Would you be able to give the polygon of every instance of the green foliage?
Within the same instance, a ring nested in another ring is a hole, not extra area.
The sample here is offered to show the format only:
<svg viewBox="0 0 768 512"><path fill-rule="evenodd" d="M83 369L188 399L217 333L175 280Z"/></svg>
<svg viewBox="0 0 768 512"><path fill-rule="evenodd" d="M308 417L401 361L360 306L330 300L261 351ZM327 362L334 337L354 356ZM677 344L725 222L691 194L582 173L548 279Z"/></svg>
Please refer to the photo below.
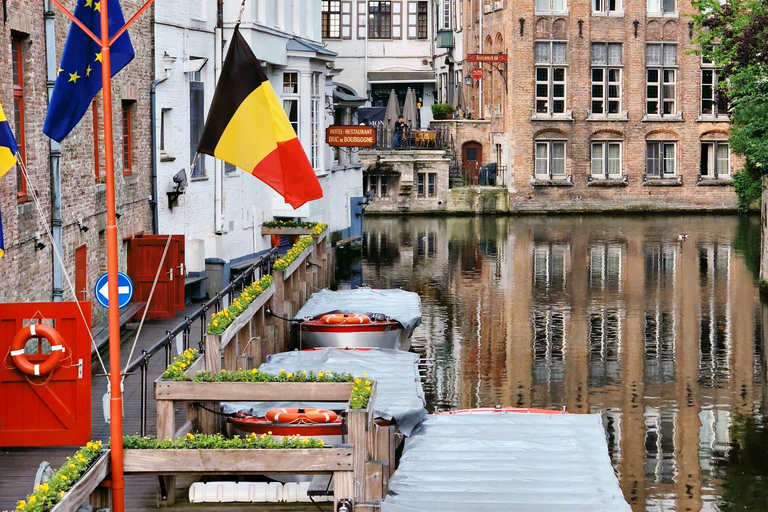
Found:
<svg viewBox="0 0 768 512"><path fill-rule="evenodd" d="M743 256L747 268L755 279L756 281L759 277L761 245L761 233L760 220L758 215L742 215L738 217L735 237L733 243L733 248L735 252Z"/></svg>
<svg viewBox="0 0 768 512"><path fill-rule="evenodd" d="M345 372L325 372L321 371L316 374L314 372L300 371L288 372L281 370L277 375L270 373L260 371L256 368L249 370L241 370L231 371L223 370L219 373L215 373L207 371L199 371L191 380L194 382L352 382L356 379L350 374ZM185 375L184 378L177 380L189 380Z"/></svg>
<svg viewBox="0 0 768 512"><path fill-rule="evenodd" d="M285 221L278 220L274 221L267 221L263 223L263 227L270 228L292 228L313 229L318 225L323 223L315 222L307 222Z"/></svg>
<svg viewBox="0 0 768 512"><path fill-rule="evenodd" d="M306 249L312 245L313 240L313 236L301 237L292 248L287 251L285 255L274 263L273 268L280 271L286 270Z"/></svg>
<svg viewBox="0 0 768 512"><path fill-rule="evenodd" d="M752 204L761 198L762 190L762 176L754 171L754 166L748 161L743 171L733 174L734 187L737 197L738 210L743 213L747 212Z"/></svg>
<svg viewBox="0 0 768 512"><path fill-rule="evenodd" d="M736 414L730 429L730 437L729 450L723 461L718 464L723 483L723 495L718 505L721 512L750 511L761 511L768 510L768 496L765 491L765 482L768 477L768 459L765 455L768 444L768 426L763 422L756 420L753 416Z"/></svg>
<svg viewBox="0 0 768 512"><path fill-rule="evenodd" d="M189 434L174 440L168 439L160 440L148 437L126 436L122 440L124 449L308 449L323 448L324 444L322 440L309 437L303 438L299 435L277 437L266 434L258 435L253 433L244 437L236 436L232 438L226 438L220 434Z"/></svg>
<svg viewBox="0 0 768 512"><path fill-rule="evenodd" d="M229 307L213 315L211 321L207 327L207 334L222 334L240 314L245 311L252 302L265 290L274 283L272 276L264 276L258 281L245 288L239 297L235 299Z"/></svg>
<svg viewBox="0 0 768 512"><path fill-rule="evenodd" d="M17 504L15 510L26 512L47 512L60 502L69 488L75 483L101 453L101 441L88 442L86 446L77 451L74 456L68 457L63 465L48 481L41 485L37 485L34 493L30 494L25 500L20 500Z"/></svg>
<svg viewBox="0 0 768 512"><path fill-rule="evenodd" d="M455 112L455 108L452 104L446 103L436 103L431 106L432 115L452 114Z"/></svg>
<svg viewBox="0 0 768 512"><path fill-rule="evenodd" d="M358 378L354 380L354 385L349 404L350 409L365 409L370 399L372 391L372 381L362 378ZM362 377L366 377L365 373Z"/></svg>
<svg viewBox="0 0 768 512"><path fill-rule="evenodd" d="M200 355L197 349L189 348L177 357L174 357L173 361L167 368L163 374L162 378L169 380L180 381L187 380L185 371L198 359Z"/></svg>

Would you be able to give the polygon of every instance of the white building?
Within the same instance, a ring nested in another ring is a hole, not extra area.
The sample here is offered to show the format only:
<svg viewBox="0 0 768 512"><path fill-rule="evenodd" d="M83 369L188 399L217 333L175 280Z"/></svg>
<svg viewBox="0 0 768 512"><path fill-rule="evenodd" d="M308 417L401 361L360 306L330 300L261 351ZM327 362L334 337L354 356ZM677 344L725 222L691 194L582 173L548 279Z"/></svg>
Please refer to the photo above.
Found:
<svg viewBox="0 0 768 512"><path fill-rule="evenodd" d="M323 0L321 18L322 41L326 43L326 48L338 54L334 64L340 72L332 81L340 87L370 101L371 106L385 107L392 88L396 91L402 108L408 88L414 89L418 101L421 105L421 127L426 127L432 119L430 106L436 102L435 93L436 70L435 49L436 20L435 1L412 0L394 1L361 1Z"/></svg>
<svg viewBox="0 0 768 512"><path fill-rule="evenodd" d="M246 0L240 30L261 62L293 125L316 172L325 196L294 210L266 185L247 173L206 155L200 155L194 169L190 168L209 108L229 39L240 13L241 0L224 0L220 13L217 2L210 0L169 0L155 4L155 60L158 83L156 87L157 181L159 200L157 207L158 234L180 233L185 235L187 270L193 275L204 272L206 265L222 265L222 279L215 283L226 282L230 266L250 259L270 246L269 237L260 235L260 224L276 217L326 222L338 238L349 236L356 206L362 193L362 176L358 166L334 166L325 139L325 128L330 122L331 89L330 76L336 54L323 47L319 37L321 0ZM186 169L188 184L176 207L170 208L165 193L175 189L174 175Z"/></svg>

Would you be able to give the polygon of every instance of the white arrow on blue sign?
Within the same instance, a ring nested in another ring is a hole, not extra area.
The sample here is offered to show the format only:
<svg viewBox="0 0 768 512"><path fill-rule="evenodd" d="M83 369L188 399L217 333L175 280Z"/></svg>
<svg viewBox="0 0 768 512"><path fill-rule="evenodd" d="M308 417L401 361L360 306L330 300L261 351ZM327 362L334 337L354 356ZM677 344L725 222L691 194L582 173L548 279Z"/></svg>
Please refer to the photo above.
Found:
<svg viewBox="0 0 768 512"><path fill-rule="evenodd" d="M119 308L123 308L131 301L134 290L134 286L129 276L122 272L118 272L118 302ZM95 285L95 296L99 304L106 308L109 308L108 274L104 272L98 279Z"/></svg>

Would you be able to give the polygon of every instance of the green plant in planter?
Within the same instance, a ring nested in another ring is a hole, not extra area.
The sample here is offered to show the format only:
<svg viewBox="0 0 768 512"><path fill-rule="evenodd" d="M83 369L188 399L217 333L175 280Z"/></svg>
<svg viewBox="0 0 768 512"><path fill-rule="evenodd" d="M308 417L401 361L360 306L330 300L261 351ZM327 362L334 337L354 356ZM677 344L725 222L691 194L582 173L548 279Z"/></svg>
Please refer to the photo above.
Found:
<svg viewBox="0 0 768 512"><path fill-rule="evenodd" d="M452 104L446 103L436 103L431 106L431 110L433 115L451 115L455 112L455 108Z"/></svg>
<svg viewBox="0 0 768 512"><path fill-rule="evenodd" d="M123 436L123 447L127 449L257 449L312 449L323 448L324 444L322 440L310 437L302 437L298 435L276 437L268 434L258 435L254 433L249 434L244 437L236 436L230 439L218 434L195 434L189 433L174 440L170 439L159 440L147 437L131 436Z"/></svg>

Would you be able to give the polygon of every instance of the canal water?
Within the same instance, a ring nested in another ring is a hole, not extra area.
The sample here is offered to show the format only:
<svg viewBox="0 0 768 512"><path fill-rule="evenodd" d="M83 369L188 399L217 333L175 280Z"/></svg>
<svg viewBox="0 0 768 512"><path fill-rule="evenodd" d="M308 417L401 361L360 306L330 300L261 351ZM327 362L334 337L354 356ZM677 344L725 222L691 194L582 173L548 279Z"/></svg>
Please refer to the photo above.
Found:
<svg viewBox="0 0 768 512"><path fill-rule="evenodd" d="M493 406L540 407L603 414L611 460L633 511L768 511L768 431L762 422L768 406L761 308L757 284L760 233L758 218L730 216L657 216L641 217L594 216L445 218L366 218L362 265L350 279L375 287L404 289L420 293L424 320L413 336L414 350L436 362L427 375L425 389L431 410Z"/></svg>

